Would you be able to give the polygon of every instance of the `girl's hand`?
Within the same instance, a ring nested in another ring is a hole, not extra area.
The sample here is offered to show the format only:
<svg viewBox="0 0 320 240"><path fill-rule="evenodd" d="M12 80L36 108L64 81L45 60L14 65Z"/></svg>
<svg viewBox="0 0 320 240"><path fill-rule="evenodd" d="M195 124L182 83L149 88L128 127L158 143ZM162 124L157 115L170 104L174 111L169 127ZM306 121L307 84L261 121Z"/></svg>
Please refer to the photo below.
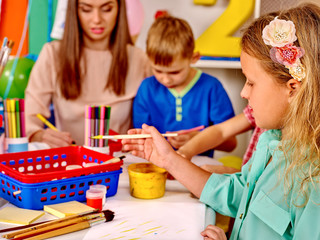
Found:
<svg viewBox="0 0 320 240"><path fill-rule="evenodd" d="M128 134L137 134L144 133L151 134L152 138L142 139L122 139L123 149L126 151L132 151L133 155L143 158L151 162L160 167L166 168L168 161L169 157L168 156L172 154L176 154L170 145L166 140L154 127L143 124L142 129L132 129L128 131Z"/></svg>
<svg viewBox="0 0 320 240"><path fill-rule="evenodd" d="M227 240L227 238L225 232L220 228L216 226L212 225L208 225L206 228L201 234L204 238L206 240Z"/></svg>
<svg viewBox="0 0 320 240"><path fill-rule="evenodd" d="M172 146L176 149L178 149L182 146L192 138L200 132L198 131L194 131L192 132L186 133L179 135L175 137L168 137L167 139ZM175 133L183 132L186 130L180 130L182 131L178 131Z"/></svg>
<svg viewBox="0 0 320 240"><path fill-rule="evenodd" d="M47 144L52 148L62 147L69 146L71 145L73 141L69 132L62 132L53 130L49 128L43 130L41 130L35 133L30 139L31 142L37 141L39 142L43 142Z"/></svg>

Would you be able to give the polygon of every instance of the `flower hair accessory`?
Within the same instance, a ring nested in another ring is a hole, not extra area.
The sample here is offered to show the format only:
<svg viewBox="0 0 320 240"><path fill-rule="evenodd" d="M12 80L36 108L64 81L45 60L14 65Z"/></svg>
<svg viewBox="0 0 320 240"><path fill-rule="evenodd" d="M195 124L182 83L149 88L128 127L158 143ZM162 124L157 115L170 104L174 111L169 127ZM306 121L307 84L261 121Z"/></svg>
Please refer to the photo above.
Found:
<svg viewBox="0 0 320 240"><path fill-rule="evenodd" d="M301 63L300 59L305 53L303 48L294 46L293 44L297 39L296 34L295 36L296 31L295 26L293 22L279 19L277 17L272 21L263 29L262 36L265 44L272 46L270 52L270 56L273 61L279 63L283 65L288 69L291 76L298 81L302 81L305 77L305 69Z"/></svg>

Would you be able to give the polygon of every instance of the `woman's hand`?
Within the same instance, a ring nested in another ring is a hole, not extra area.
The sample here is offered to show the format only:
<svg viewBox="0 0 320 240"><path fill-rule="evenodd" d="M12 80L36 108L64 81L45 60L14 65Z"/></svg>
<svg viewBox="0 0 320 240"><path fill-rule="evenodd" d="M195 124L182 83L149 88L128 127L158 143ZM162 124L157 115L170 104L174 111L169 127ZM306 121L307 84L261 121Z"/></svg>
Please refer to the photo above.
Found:
<svg viewBox="0 0 320 240"><path fill-rule="evenodd" d="M204 238L206 240L227 240L227 238L225 232L220 228L216 226L212 225L208 225L206 228L201 234Z"/></svg>
<svg viewBox="0 0 320 240"><path fill-rule="evenodd" d="M144 133L151 134L152 138L140 139L122 139L123 149L126 151L132 151L133 155L143 158L151 162L160 167L166 168L169 157L168 156L172 154L176 154L170 145L166 140L154 127L143 124L142 129L132 129L128 131L128 134L137 134Z"/></svg>
<svg viewBox="0 0 320 240"><path fill-rule="evenodd" d="M42 130L41 130L32 135L30 139L30 142L43 142L49 145L51 149L52 148L63 147L71 145L73 142L73 141L69 132L62 132L53 130L49 128L46 129Z"/></svg>
<svg viewBox="0 0 320 240"><path fill-rule="evenodd" d="M179 133L179 132L183 132L186 130L181 130L174 133L178 133L179 135L175 137L168 137L167 139L172 146L176 149L178 149L185 144L192 138L199 133L199 131L195 131L187 133L180 134Z"/></svg>

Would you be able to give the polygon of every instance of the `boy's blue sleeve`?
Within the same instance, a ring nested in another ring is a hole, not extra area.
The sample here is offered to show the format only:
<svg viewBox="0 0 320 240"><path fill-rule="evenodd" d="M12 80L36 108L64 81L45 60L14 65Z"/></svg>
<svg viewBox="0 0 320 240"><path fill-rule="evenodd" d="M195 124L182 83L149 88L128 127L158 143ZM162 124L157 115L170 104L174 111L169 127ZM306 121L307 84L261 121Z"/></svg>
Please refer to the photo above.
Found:
<svg viewBox="0 0 320 240"><path fill-rule="evenodd" d="M148 102L150 101L149 97L152 97L148 94L150 93L150 89L148 89L148 86L145 81L143 81L140 86L137 93L136 97L134 98L133 105L133 124L134 128L141 128L142 124L145 123L149 125L152 125L150 111Z"/></svg>
<svg viewBox="0 0 320 240"><path fill-rule="evenodd" d="M213 124L217 124L225 121L235 116L232 104L227 93L222 85L218 80L217 83L214 89L212 89L211 97L210 112L210 120Z"/></svg>

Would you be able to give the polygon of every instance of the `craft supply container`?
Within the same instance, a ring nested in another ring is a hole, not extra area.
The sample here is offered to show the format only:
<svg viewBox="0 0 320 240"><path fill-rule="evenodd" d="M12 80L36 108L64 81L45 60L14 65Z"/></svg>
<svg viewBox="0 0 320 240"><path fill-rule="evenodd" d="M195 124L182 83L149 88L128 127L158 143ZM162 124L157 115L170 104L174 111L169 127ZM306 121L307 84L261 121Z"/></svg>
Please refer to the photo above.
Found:
<svg viewBox="0 0 320 240"><path fill-rule="evenodd" d="M30 209L42 209L44 205L48 205L75 200L82 202L86 202L86 192L91 185L101 184L106 186L107 190L107 197L115 195L118 187L119 176L122 171L121 167L124 161L107 164L100 164L112 158L111 156L77 146L66 147L20 153L4 154L0 155L0 196L18 207ZM99 165L79 169L65 170L66 166L71 165L79 165L83 166L89 163L98 163Z"/></svg>
<svg viewBox="0 0 320 240"><path fill-rule="evenodd" d="M150 163L135 163L137 164L132 164L128 166L129 179L130 185L130 194L134 197L144 199L150 199L159 198L163 196L165 192L165 187L167 175L167 171L164 169L156 166Z"/></svg>

